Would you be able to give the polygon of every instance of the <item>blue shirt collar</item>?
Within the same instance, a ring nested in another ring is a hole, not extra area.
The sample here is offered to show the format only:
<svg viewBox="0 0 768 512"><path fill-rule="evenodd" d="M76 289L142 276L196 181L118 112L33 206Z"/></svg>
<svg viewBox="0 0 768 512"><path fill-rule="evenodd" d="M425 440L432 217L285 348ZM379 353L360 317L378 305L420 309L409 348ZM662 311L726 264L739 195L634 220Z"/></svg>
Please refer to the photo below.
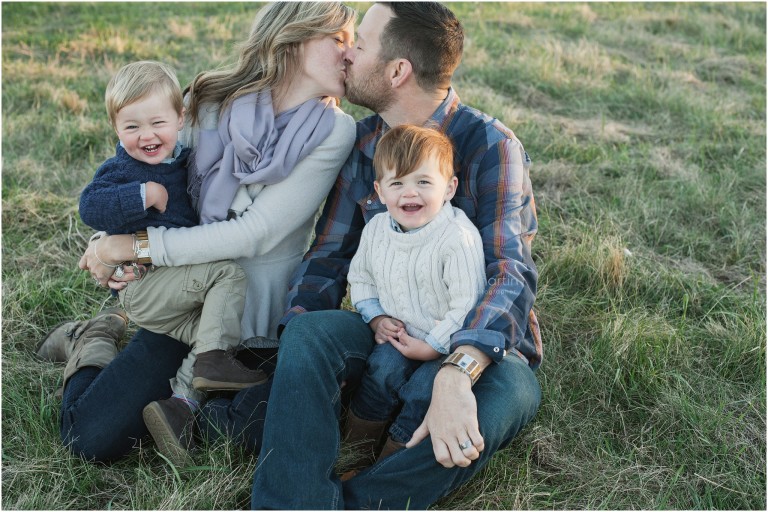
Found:
<svg viewBox="0 0 768 512"><path fill-rule="evenodd" d="M396 232L399 233L408 234L412 234L417 232L425 227L429 224L429 223L409 231L403 231L399 224L396 222L394 218L390 215L390 220L392 229Z"/></svg>
<svg viewBox="0 0 768 512"><path fill-rule="evenodd" d="M437 126L441 131L445 132L449 123L453 116L456 110L455 106L460 102L459 98L453 87L449 87L447 96L440 105L430 117L425 124ZM380 116L377 128L372 135L373 136L361 141L359 147L361 152L368 158L373 159L376 145L381 136L389 130L389 127Z"/></svg>
<svg viewBox="0 0 768 512"><path fill-rule="evenodd" d="M181 142L177 141L173 152L171 157L165 159L160 163L165 164L169 164L174 162L178 158L181 153L183 149ZM124 150L125 148L121 140L119 144Z"/></svg>

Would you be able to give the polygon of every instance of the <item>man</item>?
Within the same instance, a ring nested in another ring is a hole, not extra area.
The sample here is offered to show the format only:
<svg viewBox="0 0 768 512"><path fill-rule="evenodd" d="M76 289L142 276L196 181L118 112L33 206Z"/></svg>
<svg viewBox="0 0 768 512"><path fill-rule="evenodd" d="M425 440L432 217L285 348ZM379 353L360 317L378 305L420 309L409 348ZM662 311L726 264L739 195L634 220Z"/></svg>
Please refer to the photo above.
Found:
<svg viewBox="0 0 768 512"><path fill-rule="evenodd" d="M460 61L463 45L463 28L451 12L440 4L429 2L376 3L367 12L359 27L356 44L347 54L347 98L378 113L357 124L357 141L327 201L316 227L316 238L298 270L289 296L290 308L282 322L281 345L266 412L259 463L254 476L252 503L253 509L425 508L469 480L534 417L540 402L540 387L533 371L541 362L542 348L533 311L537 274L529 248L538 226L528 172L530 160L512 131L488 116L461 104L449 81ZM452 356L436 376L431 404L424 421L406 447L342 483L334 472L339 446L340 389L344 382L358 381L374 342L372 329L355 313L338 310L346 291L346 275L366 221L386 209L375 193L372 161L376 143L387 129L404 123L435 126L450 137L456 149L458 189L453 202L476 224L483 238L487 282L483 297L451 340Z"/></svg>

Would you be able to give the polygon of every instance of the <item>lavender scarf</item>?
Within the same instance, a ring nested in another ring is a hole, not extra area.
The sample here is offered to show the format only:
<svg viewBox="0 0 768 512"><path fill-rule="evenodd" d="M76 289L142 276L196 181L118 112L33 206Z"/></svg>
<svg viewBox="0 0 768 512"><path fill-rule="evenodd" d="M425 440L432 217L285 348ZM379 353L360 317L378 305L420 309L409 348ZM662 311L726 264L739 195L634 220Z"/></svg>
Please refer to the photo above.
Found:
<svg viewBox="0 0 768 512"><path fill-rule="evenodd" d="M190 181L189 190L193 203L199 212L201 223L208 223L226 219L228 212L239 186L258 183L268 185L280 182L290 174L297 163L314 150L331 132L334 126L333 99L328 97L311 99L275 118L270 91L266 90L258 93L251 93L235 99L220 117L217 130L200 130L198 143L190 159Z"/></svg>

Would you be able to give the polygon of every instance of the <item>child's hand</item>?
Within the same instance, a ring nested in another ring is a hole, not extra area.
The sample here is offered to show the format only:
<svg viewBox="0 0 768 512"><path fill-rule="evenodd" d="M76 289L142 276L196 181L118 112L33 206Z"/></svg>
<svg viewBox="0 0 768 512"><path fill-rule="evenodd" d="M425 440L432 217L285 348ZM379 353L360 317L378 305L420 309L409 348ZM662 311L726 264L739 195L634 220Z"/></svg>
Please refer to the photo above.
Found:
<svg viewBox="0 0 768 512"><path fill-rule="evenodd" d="M399 331L403 329L404 325L400 320L383 315L375 318L368 324L374 332L374 338L377 344L384 344L396 339L395 337Z"/></svg>
<svg viewBox="0 0 768 512"><path fill-rule="evenodd" d="M389 342L404 356L412 360L427 361L435 359L442 355L434 349L424 340L415 338L409 335L403 327L397 334L397 338Z"/></svg>
<svg viewBox="0 0 768 512"><path fill-rule="evenodd" d="M150 181L145 184L146 202L146 207L148 208L153 207L161 213L165 212L168 200L168 194L166 189L162 184Z"/></svg>

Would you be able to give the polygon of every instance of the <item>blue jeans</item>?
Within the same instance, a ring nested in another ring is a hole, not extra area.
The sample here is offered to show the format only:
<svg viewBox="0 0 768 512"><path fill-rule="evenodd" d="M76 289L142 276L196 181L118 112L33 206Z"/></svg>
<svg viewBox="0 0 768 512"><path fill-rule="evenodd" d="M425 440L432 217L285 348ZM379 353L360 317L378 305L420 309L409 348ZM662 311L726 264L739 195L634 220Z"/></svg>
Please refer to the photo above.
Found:
<svg viewBox="0 0 768 512"><path fill-rule="evenodd" d="M540 403L540 386L532 370L516 356L508 356L500 363L488 367L473 389L477 399L480 430L485 442L485 451L467 468L444 468L435 461L430 439L426 439L413 448L402 450L364 470L343 484L336 475L334 469L340 446L339 415L341 410L340 387L343 381L356 382L362 377L366 360L374 345L373 333L358 314L346 311L319 311L300 315L291 320L282 335L278 360L266 413L259 463L254 475L251 505L253 509L423 509L465 483L484 467L495 452L509 444L514 437L534 416Z"/></svg>
<svg viewBox="0 0 768 512"><path fill-rule="evenodd" d="M367 361L364 375L350 405L351 409L358 418L371 421L387 421L402 403L402 407L389 431L393 440L404 443L408 442L424 418L430 402L433 382L443 358L430 361L419 361L408 359L390 344L375 345Z"/></svg>
<svg viewBox="0 0 768 512"><path fill-rule="evenodd" d="M150 402L171 397L170 379L174 377L180 365L189 352L189 347L169 337L140 329L131 341L106 368L84 367L77 371L67 382L62 399L60 432L63 443L75 454L89 460L106 462L118 459L139 445L139 441L148 435L142 416L142 410Z"/></svg>
<svg viewBox="0 0 768 512"><path fill-rule="evenodd" d="M105 462L117 460L139 445L139 441L149 435L142 417L142 409L150 402L169 398L172 392L170 382L190 350L187 345L167 336L140 329L129 343L106 368L84 367L77 371L67 382L62 400L60 430L62 441L75 454L88 460ZM258 451L269 388L268 384L243 391L232 400L212 396L197 418L201 436L215 439L228 434L254 451ZM245 350L238 353L238 358L252 368L261 367L269 373L274 366L269 367L269 357L262 357L251 351Z"/></svg>

